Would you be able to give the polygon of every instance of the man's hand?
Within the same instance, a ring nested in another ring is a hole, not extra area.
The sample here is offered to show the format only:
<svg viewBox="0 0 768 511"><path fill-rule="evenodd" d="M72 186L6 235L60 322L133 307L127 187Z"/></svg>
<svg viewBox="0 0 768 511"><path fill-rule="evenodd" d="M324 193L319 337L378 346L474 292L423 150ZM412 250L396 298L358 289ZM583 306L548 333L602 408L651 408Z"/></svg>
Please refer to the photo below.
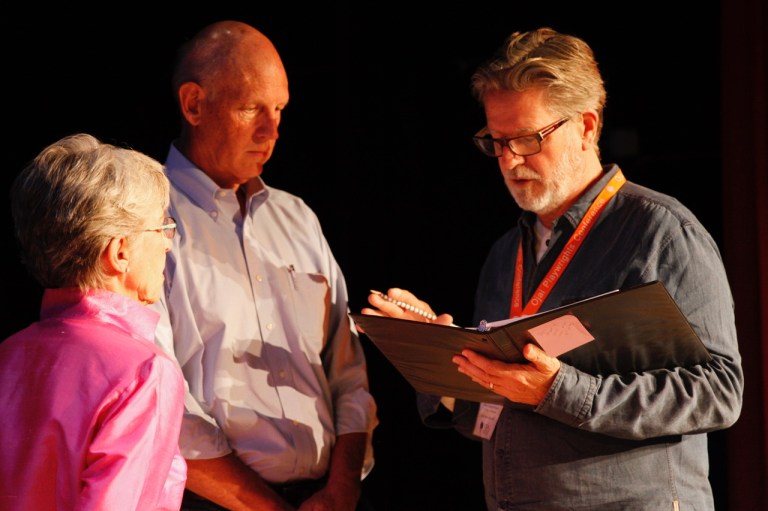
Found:
<svg viewBox="0 0 768 511"><path fill-rule="evenodd" d="M321 490L314 494L300 505L297 511L355 511L361 492L359 479L355 484L350 484L346 486L329 484Z"/></svg>
<svg viewBox="0 0 768 511"><path fill-rule="evenodd" d="M362 308L361 313L369 315L383 316L416 321L429 322L445 325L451 325L453 322L453 317L449 314L443 314L437 317L434 321L430 320L423 316L403 308L386 300L375 293L371 293L368 297L368 302L375 308ZM428 303L420 300L410 292L404 289L398 288L390 288L386 294L391 299L406 303L429 313L434 314L433 310Z"/></svg>
<svg viewBox="0 0 768 511"><path fill-rule="evenodd" d="M539 404L549 390L560 368L560 361L556 358L548 356L545 352L533 344L528 344L524 347L523 355L531 363L527 364L508 363L488 358L470 350L463 350L461 355L457 355L451 360L458 365L458 371L468 376L474 381L513 402L535 405Z"/></svg>

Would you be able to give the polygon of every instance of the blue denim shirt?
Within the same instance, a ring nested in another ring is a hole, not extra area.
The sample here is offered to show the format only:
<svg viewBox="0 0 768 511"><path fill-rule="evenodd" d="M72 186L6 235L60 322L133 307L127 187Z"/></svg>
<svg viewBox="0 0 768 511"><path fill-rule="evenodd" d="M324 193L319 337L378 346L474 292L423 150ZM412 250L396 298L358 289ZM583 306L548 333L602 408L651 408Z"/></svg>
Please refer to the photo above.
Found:
<svg viewBox="0 0 768 511"><path fill-rule="evenodd" d="M687 208L673 198L628 181L608 204L539 311L545 311L583 298L656 280L662 281L714 358L707 365L620 375L594 376L575 369L563 355L561 369L547 395L537 407L506 402L491 440L483 441L483 474L488 510L672 510L674 501L685 510L713 510L714 506L708 475L707 432L730 427L738 418L742 405L743 376L737 342L732 295L718 248L708 232ZM614 165L555 223L549 250L537 265L533 230L535 215L524 211L518 224L495 243L483 267L476 294L475 325L481 319L492 321L507 318L511 300L515 255L521 236L524 248L524 303L528 300L603 186L619 169ZM465 434L471 432L476 413L475 403L457 402L450 424ZM440 426L439 397L419 395L419 410L426 425Z"/></svg>

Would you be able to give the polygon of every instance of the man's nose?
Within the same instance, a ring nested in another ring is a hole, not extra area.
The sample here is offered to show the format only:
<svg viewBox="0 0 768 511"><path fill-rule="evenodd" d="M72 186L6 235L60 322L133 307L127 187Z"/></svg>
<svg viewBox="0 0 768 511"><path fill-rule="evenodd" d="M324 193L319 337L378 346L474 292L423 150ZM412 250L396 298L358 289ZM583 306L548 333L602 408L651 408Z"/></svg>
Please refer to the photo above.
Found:
<svg viewBox="0 0 768 511"><path fill-rule="evenodd" d="M525 157L518 155L511 150L506 144L502 148L502 153L499 157L499 163L502 167L507 168L511 168L521 163L525 160Z"/></svg>
<svg viewBox="0 0 768 511"><path fill-rule="evenodd" d="M279 137L278 128L280 120L277 115L262 115L256 131L257 135L261 138L272 139L276 140Z"/></svg>

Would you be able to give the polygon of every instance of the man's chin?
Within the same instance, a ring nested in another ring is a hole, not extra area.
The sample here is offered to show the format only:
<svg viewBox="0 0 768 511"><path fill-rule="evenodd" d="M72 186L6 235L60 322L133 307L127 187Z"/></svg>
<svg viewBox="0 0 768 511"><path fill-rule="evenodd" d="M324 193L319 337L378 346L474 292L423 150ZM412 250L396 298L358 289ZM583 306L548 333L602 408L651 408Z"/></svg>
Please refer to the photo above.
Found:
<svg viewBox="0 0 768 511"><path fill-rule="evenodd" d="M536 213L542 208L541 201L538 197L533 197L530 193L524 192L519 189L514 189L510 186L510 192L518 207L526 211L530 211Z"/></svg>
<svg viewBox="0 0 768 511"><path fill-rule="evenodd" d="M250 161L247 167L249 176L254 177L260 176L263 172L266 161L260 161L258 162Z"/></svg>

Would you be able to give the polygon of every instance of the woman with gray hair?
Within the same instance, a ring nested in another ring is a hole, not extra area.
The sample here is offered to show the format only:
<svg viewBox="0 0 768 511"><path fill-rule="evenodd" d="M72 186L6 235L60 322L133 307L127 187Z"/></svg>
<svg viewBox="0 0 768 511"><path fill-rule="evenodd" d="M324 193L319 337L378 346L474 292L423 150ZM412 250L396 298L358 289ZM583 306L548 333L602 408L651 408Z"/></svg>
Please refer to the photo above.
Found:
<svg viewBox="0 0 768 511"><path fill-rule="evenodd" d="M86 133L66 137L45 148L16 178L11 193L12 211L23 262L44 289L39 320L0 343L0 446L0 508L6 510L179 510L187 467L177 448L183 410L184 382L178 366L153 343L158 314L144 305L154 303L162 293L165 259L175 232L175 221L165 216L169 200L169 185L160 163L142 153L102 143Z"/></svg>

